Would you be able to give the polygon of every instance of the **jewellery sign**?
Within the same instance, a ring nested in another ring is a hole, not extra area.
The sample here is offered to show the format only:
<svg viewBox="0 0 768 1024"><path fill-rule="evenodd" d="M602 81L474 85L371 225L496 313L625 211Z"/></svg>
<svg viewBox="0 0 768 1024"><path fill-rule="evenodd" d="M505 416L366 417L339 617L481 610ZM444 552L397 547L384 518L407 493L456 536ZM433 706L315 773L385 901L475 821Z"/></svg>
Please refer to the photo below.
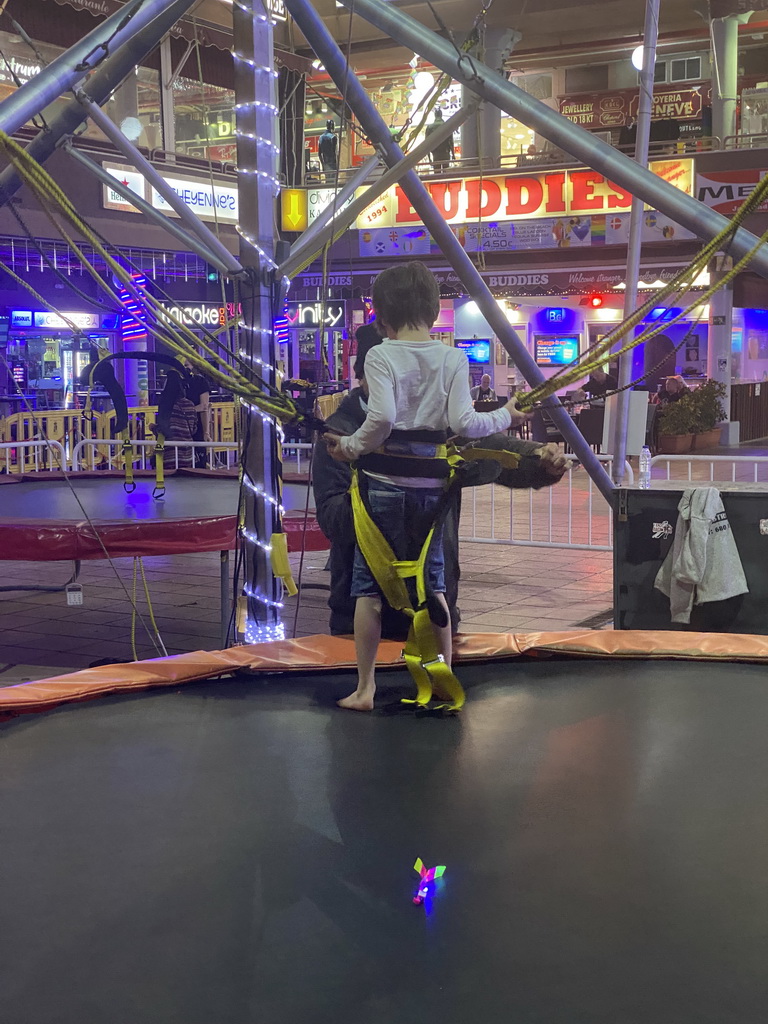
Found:
<svg viewBox="0 0 768 1024"><path fill-rule="evenodd" d="M620 128L631 123L637 117L639 101L639 91L635 89L603 93L589 93L560 98L560 113L576 124L588 129ZM651 120L694 120L701 117L703 108L711 103L711 84L704 83L691 87L681 88L667 86L655 87Z"/></svg>

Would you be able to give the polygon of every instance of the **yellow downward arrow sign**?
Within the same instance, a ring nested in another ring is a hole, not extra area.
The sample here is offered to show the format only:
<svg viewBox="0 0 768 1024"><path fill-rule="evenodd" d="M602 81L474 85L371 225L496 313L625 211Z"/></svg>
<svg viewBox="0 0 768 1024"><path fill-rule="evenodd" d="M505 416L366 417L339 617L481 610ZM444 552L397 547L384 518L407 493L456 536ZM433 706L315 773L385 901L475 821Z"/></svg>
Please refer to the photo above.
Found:
<svg viewBox="0 0 768 1024"><path fill-rule="evenodd" d="M308 225L308 217L307 194L305 190L297 189L285 189L281 194L282 220L282 229L289 231L304 231Z"/></svg>

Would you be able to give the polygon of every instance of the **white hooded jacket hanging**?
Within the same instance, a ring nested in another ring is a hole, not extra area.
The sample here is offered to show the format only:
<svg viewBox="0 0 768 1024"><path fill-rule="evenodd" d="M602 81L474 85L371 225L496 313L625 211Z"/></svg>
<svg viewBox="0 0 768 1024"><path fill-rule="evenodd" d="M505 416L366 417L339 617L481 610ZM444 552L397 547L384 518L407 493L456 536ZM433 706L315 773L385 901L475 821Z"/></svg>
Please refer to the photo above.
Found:
<svg viewBox="0 0 768 1024"><path fill-rule="evenodd" d="M672 548L657 574L654 586L670 598L672 623L689 623L692 606L723 600L749 592L738 551L723 504L720 492L715 488L692 488L686 490L678 506L679 514Z"/></svg>

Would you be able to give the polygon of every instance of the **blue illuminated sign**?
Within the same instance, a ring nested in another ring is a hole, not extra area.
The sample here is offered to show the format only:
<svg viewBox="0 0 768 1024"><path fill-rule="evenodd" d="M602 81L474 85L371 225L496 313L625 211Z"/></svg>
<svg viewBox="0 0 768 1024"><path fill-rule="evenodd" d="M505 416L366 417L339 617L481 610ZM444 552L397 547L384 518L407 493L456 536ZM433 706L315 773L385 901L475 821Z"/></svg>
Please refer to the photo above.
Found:
<svg viewBox="0 0 768 1024"><path fill-rule="evenodd" d="M474 339L470 340L458 340L454 343L456 348L464 351L470 364L488 364L490 361L490 340L483 340Z"/></svg>
<svg viewBox="0 0 768 1024"><path fill-rule="evenodd" d="M566 311L563 307L557 308L547 308L544 312L544 317L547 322L552 323L563 323L566 317Z"/></svg>
<svg viewBox="0 0 768 1024"><path fill-rule="evenodd" d="M579 336L534 335L535 347L535 362L541 366L564 366L574 361L579 356Z"/></svg>

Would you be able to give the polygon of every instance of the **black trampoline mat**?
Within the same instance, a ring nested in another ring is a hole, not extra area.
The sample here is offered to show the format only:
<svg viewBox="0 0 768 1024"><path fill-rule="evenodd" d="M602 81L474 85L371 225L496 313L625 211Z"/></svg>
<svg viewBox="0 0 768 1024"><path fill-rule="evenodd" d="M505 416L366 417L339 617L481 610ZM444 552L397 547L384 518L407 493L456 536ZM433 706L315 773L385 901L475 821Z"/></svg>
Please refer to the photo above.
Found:
<svg viewBox="0 0 768 1024"><path fill-rule="evenodd" d="M36 480L3 486L0 490L0 517L12 519L24 518L80 521L84 518L80 502L89 518L103 520L135 520L214 517L237 514L239 486L238 480L229 477L195 476L168 476L165 484L166 490L162 501L152 497L156 482L153 477L136 478L136 491L127 495L120 478L113 476L103 478L79 478L74 473L69 480ZM288 510L305 508L306 486L286 483L283 490L283 504Z"/></svg>
<svg viewBox="0 0 768 1024"><path fill-rule="evenodd" d="M622 1024L757 1024L767 1018L768 996L768 677L761 665L551 660L510 662L462 669L470 699L461 717L445 720L361 715L334 709L332 700L351 689L351 677L306 676L225 681L93 702L11 721L0 728L0 819L2 831L2 1024ZM445 886L429 914L412 903L415 858L446 865Z"/></svg>

